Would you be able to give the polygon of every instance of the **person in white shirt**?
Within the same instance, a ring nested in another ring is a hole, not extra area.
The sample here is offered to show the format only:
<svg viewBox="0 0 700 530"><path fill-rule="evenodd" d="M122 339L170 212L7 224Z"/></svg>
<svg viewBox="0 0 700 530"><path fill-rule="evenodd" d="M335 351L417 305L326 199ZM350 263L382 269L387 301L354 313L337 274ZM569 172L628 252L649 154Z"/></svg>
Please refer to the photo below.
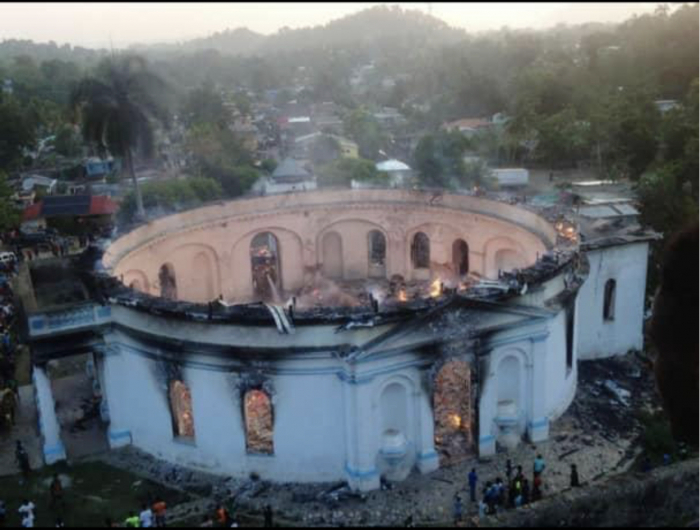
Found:
<svg viewBox="0 0 700 530"><path fill-rule="evenodd" d="M142 510L139 515L140 526L143 528L149 528L153 527L153 512L146 504L142 505Z"/></svg>
<svg viewBox="0 0 700 530"><path fill-rule="evenodd" d="M34 515L32 512L28 512L27 514L23 516L22 523L22 527L27 528L34 528Z"/></svg>
<svg viewBox="0 0 700 530"><path fill-rule="evenodd" d="M22 503L22 504L18 510L19 513L23 518L30 514L34 519L34 513L35 507L34 503L26 499Z"/></svg>

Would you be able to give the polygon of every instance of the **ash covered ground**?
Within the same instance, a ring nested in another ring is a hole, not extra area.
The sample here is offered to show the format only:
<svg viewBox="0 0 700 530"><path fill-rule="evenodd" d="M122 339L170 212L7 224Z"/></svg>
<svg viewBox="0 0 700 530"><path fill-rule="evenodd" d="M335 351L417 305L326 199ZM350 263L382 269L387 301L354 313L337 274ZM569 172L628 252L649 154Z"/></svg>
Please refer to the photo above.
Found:
<svg viewBox="0 0 700 530"><path fill-rule="evenodd" d="M486 481L505 476L505 463L509 458L514 466L521 465L529 476L535 455L542 454L548 464L543 478L545 499L568 489L570 464L577 464L582 485L600 482L631 468L642 451L641 436L644 426L639 414L657 412L660 408L650 367L636 354L631 353L621 358L579 363L579 383L576 398L565 414L551 426L550 441L535 445L523 443L515 452L503 452L487 460L470 459L427 475L414 474L391 488L362 495L349 492L343 484L272 484L265 481L217 477L161 462L132 448L122 449L97 457L107 463L187 491L200 499L174 509L178 518L198 517L216 503L223 501L241 516L259 514L267 504L273 506L277 521L285 525L334 526L368 525L402 525L411 515L417 525L451 524L453 496L458 492L464 501L466 525L472 522L478 508L469 502L467 475L472 466L477 469L481 487Z"/></svg>

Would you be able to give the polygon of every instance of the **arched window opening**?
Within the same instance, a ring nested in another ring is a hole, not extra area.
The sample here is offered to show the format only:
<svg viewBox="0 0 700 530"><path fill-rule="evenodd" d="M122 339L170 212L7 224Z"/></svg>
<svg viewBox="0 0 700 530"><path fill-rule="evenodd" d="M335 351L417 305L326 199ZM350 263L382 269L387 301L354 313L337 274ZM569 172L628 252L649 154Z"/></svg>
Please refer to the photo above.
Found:
<svg viewBox="0 0 700 530"><path fill-rule="evenodd" d="M382 432L394 431L408 436L408 397L405 385L397 383L392 383L383 390L381 398L381 402Z"/></svg>
<svg viewBox="0 0 700 530"><path fill-rule="evenodd" d="M421 232L415 234L411 248L411 252L413 267L417 269L425 269L430 268L430 241L427 235Z"/></svg>
<svg viewBox="0 0 700 530"><path fill-rule="evenodd" d="M495 257L495 267L498 272L508 272L517 269L524 268L525 262L521 253L512 249L501 249L496 252Z"/></svg>
<svg viewBox="0 0 700 530"><path fill-rule="evenodd" d="M471 370L469 364L463 361L454 360L445 364L440 370L435 379L434 393L433 397L435 430L435 446L443 463L453 463L458 462L472 455L474 448L473 434L474 430L474 405L472 397L471 380Z"/></svg>
<svg viewBox="0 0 700 530"><path fill-rule="evenodd" d="M383 233L377 230L374 230L369 233L369 277L385 277L386 273L386 239Z"/></svg>
<svg viewBox="0 0 700 530"><path fill-rule="evenodd" d="M137 291L142 291L142 287L140 282L138 279L134 279L129 285L130 288Z"/></svg>
<svg viewBox="0 0 700 530"><path fill-rule="evenodd" d="M610 321L614 320L615 314L616 285L616 281L614 279L610 279L605 283L604 298L604 308L603 315L605 321Z"/></svg>
<svg viewBox="0 0 700 530"><path fill-rule="evenodd" d="M328 232L323 236L322 245L323 273L325 277L335 279L341 279L343 276L343 252L341 236L335 232Z"/></svg>
<svg viewBox="0 0 700 530"><path fill-rule="evenodd" d="M169 389L169 397L173 426L173 433L175 437L194 439L195 433L192 403L191 393L186 384L178 380L170 382Z"/></svg>
<svg viewBox="0 0 700 530"><path fill-rule="evenodd" d="M512 356L510 356L500 362L497 374L498 382L498 416L518 416L522 405L520 397L520 363L518 359Z"/></svg>
<svg viewBox="0 0 700 530"><path fill-rule="evenodd" d="M272 406L269 396L264 392L260 390L251 390L246 393L244 397L244 416L246 432L246 448L248 453L259 454L273 454L273 427Z"/></svg>
<svg viewBox="0 0 700 530"><path fill-rule="evenodd" d="M175 273L172 264L168 263L161 266L159 273L159 277L161 297L171 300L177 300L177 287Z"/></svg>
<svg viewBox="0 0 700 530"><path fill-rule="evenodd" d="M279 244L277 239L271 232L265 232L259 234L254 237L251 243L251 262L253 287L255 295L265 301L271 301L277 298L282 284L280 274L280 261Z"/></svg>
<svg viewBox="0 0 700 530"><path fill-rule="evenodd" d="M460 276L466 275L469 271L469 248L467 244L464 240L458 239L453 243L452 252L453 263L455 272Z"/></svg>

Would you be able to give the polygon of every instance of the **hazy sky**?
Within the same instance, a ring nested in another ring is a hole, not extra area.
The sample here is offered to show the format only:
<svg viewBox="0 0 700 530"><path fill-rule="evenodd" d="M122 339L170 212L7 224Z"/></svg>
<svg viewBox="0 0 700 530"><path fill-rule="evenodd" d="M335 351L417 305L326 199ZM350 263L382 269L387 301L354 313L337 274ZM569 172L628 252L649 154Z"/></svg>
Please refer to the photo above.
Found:
<svg viewBox="0 0 700 530"><path fill-rule="evenodd" d="M208 35L216 31L243 26L264 34L273 33L283 26L294 28L321 24L381 3L342 3L133 3L51 3L0 3L0 39L17 38L45 42L52 41L90 47L108 47L111 39L116 48L133 43L174 42ZM431 5L433 15L452 25L471 31L498 29L505 25L514 28L546 28L561 22L572 24L591 21L604 22L621 22L632 15L652 12L658 3L391 3L427 12Z"/></svg>

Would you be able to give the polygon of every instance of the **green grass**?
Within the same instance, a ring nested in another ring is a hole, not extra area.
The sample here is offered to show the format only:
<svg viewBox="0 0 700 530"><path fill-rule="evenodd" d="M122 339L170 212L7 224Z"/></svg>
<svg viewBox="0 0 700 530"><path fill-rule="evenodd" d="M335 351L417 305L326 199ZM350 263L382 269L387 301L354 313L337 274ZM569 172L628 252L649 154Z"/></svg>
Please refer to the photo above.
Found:
<svg viewBox="0 0 700 530"><path fill-rule="evenodd" d="M28 483L20 485L20 476L0 478L0 499L5 501L7 508L7 527L20 526L21 521L17 510L26 497L36 505L35 527L53 527L57 517L62 517L66 527L104 527L105 518L109 517L121 524L131 511L140 512L142 503L147 502L152 497L161 496L169 506L188 501L187 495L101 463L92 463L69 466L63 462L32 473ZM72 480L71 486L65 489L64 495L66 507L50 508L50 495L48 486L54 473L66 475Z"/></svg>

